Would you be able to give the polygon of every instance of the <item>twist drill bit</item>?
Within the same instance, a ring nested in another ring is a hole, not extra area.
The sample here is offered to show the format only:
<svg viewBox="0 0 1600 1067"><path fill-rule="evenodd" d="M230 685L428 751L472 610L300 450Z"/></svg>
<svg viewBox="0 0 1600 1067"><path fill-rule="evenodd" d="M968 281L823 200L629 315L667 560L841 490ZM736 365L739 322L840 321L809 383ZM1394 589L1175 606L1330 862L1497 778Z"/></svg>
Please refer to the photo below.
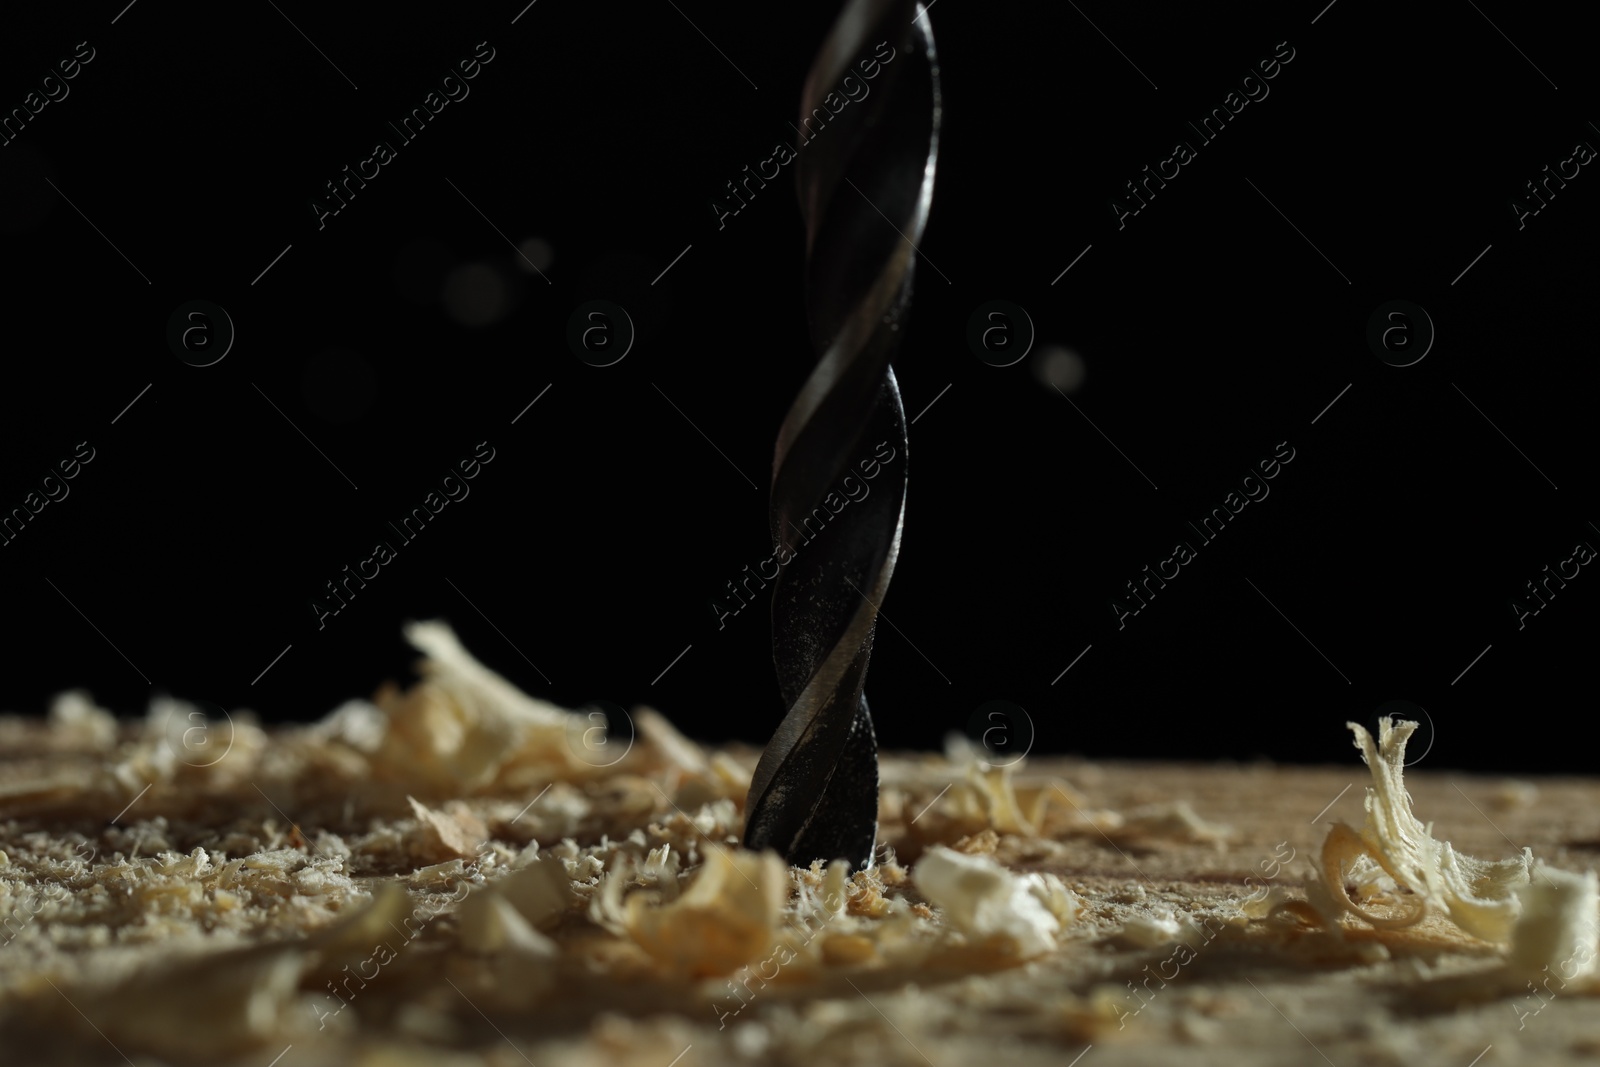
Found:
<svg viewBox="0 0 1600 1067"><path fill-rule="evenodd" d="M746 807L745 846L777 849L792 865L843 858L859 868L871 866L876 841L878 780L876 740L863 688L878 612L898 555L906 492L906 422L891 360L909 304L915 250L931 201L939 121L937 66L928 16L914 0L849 0L812 65L802 96L801 125L811 136L798 148L797 186L807 230L806 299L813 349L822 355L781 425L775 451L770 512L771 532L780 565L772 607L774 660L786 714L757 764ZM833 511L823 499L844 500L845 478L868 472L882 460L871 492ZM874 65L878 71L866 96L855 96Z"/></svg>

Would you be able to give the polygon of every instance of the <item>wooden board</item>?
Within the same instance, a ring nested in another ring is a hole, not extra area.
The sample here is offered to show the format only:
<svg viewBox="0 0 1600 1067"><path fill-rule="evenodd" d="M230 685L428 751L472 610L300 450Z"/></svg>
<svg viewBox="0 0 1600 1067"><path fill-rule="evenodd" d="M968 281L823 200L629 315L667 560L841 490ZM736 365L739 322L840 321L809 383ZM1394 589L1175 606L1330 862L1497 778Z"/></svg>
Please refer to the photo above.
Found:
<svg viewBox="0 0 1600 1067"><path fill-rule="evenodd" d="M899 899L895 948L884 916L848 913L816 940L823 955L782 967L753 949L746 967L697 976L598 920L607 868L666 845L682 859L670 897L693 885L711 852L735 853L741 795L756 754L744 749L711 757L636 710L641 736L623 761L603 768L509 741L493 778L455 790L412 748L407 723L437 698L380 693L389 735L379 743L353 725L262 731L238 722L227 759L206 767L161 758L166 733L89 714L0 724L0 1044L11 1063L403 1064L634 1064L657 1067L747 1063L1004 1064L1582 1064L1600 1055L1600 1003L1574 991L1532 993L1507 975L1500 952L1435 918L1407 931L1380 932L1349 919L1337 930L1242 915L1238 906L1263 882L1299 892L1331 821L1361 825L1368 772L1353 749L1347 767L1193 766L1033 759L1013 780L1024 809L1046 797L1039 834L1012 833L967 767L933 755L886 755L881 836L897 857L879 869L883 901ZM1555 778L1521 783L1431 769L1425 761L1406 775L1418 815L1460 850L1486 859L1513 856L1525 845L1552 865L1583 872L1600 858L1600 780ZM916 859L938 843L995 858L1013 871L1055 873L1083 905L1049 953L1023 961L1001 943L953 935L916 886ZM467 930L462 901L525 868L533 853L571 860L575 896L549 921L514 922L495 949ZM1200 923L1169 939L1123 931L1166 910ZM650 896L648 877L622 892Z"/></svg>

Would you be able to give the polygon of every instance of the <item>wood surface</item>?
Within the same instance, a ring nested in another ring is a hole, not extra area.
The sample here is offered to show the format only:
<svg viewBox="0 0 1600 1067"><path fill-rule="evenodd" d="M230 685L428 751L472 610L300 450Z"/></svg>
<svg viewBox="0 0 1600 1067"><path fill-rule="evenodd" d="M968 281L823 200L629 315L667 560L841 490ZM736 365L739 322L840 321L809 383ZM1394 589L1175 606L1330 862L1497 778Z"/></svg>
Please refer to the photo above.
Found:
<svg viewBox="0 0 1600 1067"><path fill-rule="evenodd" d="M1023 802L1049 796L1039 835L1003 831L963 806L960 766L931 754L885 755L882 839L898 856L896 894L917 903L916 858L936 843L994 857L1015 871L1053 871L1083 902L1056 951L1024 962L981 951L945 953L912 970L851 958L841 938L835 965L758 984L747 1001L730 999L727 976L684 977L638 962L593 928L562 927L563 952L581 944L587 963L550 975L461 951L451 901L415 871L467 854L450 827L478 825L504 858L569 839L588 847L631 826L653 826L695 854L683 773L664 791L671 760L658 753L568 782L527 782L452 796L435 786L426 810L455 812L431 830L402 799L417 783L351 784L366 773L324 737L259 730L231 765L161 778L119 814L138 782L111 782L110 755L126 755L138 732L126 723L115 741L17 718L0 724L0 892L0 1044L8 1063L404 1064L639 1064L656 1067L775 1062L903 1064L1426 1064L1592 1064L1600 1054L1600 1002L1592 995L1533 994L1506 975L1501 953L1435 918L1407 931L1379 932L1349 918L1337 930L1235 914L1253 886L1268 882L1299 896L1331 821L1361 826L1368 772L1353 747L1348 765L1324 768L1247 765L1190 766L1034 758L1012 779ZM1503 779L1450 772L1421 762L1406 773L1416 815L1461 851L1490 860L1529 846L1541 861L1579 872L1600 865L1600 779ZM224 995L241 963L330 929L385 883L432 902L439 921L353 1001L337 1026L321 1027L312 1000L327 967L293 972L289 990L239 1006ZM217 865L196 867L190 894L178 865L200 848L232 858L263 849L282 870L252 873L236 918L219 910ZM1214 919L1180 965L1173 947L1124 934L1124 923L1164 912ZM41 883L93 904L89 917L62 906L24 915ZM738 749L721 762L731 799L756 753ZM718 824L705 841L733 847L737 828ZM131 872L141 864L180 872L141 882ZM919 904L930 930L940 917Z"/></svg>

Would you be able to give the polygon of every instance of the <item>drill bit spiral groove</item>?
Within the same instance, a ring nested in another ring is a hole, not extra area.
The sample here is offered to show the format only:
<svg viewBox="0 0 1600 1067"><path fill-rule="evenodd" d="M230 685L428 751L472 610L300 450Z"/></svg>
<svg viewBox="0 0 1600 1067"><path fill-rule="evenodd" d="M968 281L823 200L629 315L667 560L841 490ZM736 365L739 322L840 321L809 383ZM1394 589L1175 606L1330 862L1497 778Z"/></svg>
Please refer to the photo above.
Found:
<svg viewBox="0 0 1600 1067"><path fill-rule="evenodd" d="M875 846L878 784L876 740L863 688L878 612L898 555L906 495L906 421L891 361L909 305L915 251L931 202L939 123L938 75L929 18L915 0L849 0L816 58L803 91L801 115L813 138L800 147L796 181L807 229L806 301L813 347L821 356L781 426L775 451L770 519L781 570L775 582L773 612L774 659L786 714L757 766L746 807L746 846L777 849L794 865L843 857L857 867L871 866ZM870 491L843 507L828 508L847 478L880 467ZM838 87L876 66L879 74L868 92L845 105Z"/></svg>

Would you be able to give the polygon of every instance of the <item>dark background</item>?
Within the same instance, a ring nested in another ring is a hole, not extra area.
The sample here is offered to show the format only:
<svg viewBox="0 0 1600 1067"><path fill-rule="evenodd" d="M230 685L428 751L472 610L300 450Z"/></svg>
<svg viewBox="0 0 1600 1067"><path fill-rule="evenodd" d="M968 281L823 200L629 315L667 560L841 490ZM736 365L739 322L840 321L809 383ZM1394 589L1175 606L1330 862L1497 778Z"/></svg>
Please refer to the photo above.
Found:
<svg viewBox="0 0 1600 1067"><path fill-rule="evenodd" d="M5 321L0 509L18 508L46 470L87 440L96 458L0 552L5 710L39 714L69 686L131 716L158 690L275 720L308 720L411 669L404 619L446 617L477 656L528 692L572 707L594 699L656 706L696 737L764 742L781 717L764 608L718 622L709 600L766 556L767 491L775 431L811 365L802 300L803 233L789 169L720 230L708 200L791 135L802 81L838 5L786 5L772 22L735 3L463 3L411 10L114 3L8 11L0 49L0 109L18 108L40 77L87 39L96 56L0 155ZM1520 230L1509 201L1582 139L1598 145L1590 48L1578 25L1504 4L1406 9L1360 0L1278 6L941 3L932 10L947 111L914 308L896 363L912 430L905 535L867 685L884 746L933 748L993 699L1025 708L1039 753L1350 762L1349 721L1401 699L1426 710L1430 766L1593 772L1594 748L1565 738L1593 713L1594 584L1587 567L1519 629L1511 598L1600 532L1593 464L1597 183L1588 166ZM311 602L482 440L496 457L399 557L320 627ZM1120 231L1110 203L1283 40L1295 51L1268 88ZM496 58L320 231L309 205L482 40ZM565 342L569 315L590 298L620 303L638 330L628 357L605 369L581 363ZM996 368L968 349L967 318L991 298L1025 307L1037 334L1027 359ZM224 306L238 333L226 359L194 368L167 346L168 316L196 298ZM1365 340L1373 309L1397 298L1425 307L1438 334L1425 360L1386 365ZM1296 457L1210 546L1187 530L1284 440ZM1120 629L1110 601L1183 538L1199 556ZM1044 357L1065 347L1087 372L1068 399L1039 380ZM511 247L533 237L547 243L546 282ZM444 289L464 291L490 322L467 323Z"/></svg>

